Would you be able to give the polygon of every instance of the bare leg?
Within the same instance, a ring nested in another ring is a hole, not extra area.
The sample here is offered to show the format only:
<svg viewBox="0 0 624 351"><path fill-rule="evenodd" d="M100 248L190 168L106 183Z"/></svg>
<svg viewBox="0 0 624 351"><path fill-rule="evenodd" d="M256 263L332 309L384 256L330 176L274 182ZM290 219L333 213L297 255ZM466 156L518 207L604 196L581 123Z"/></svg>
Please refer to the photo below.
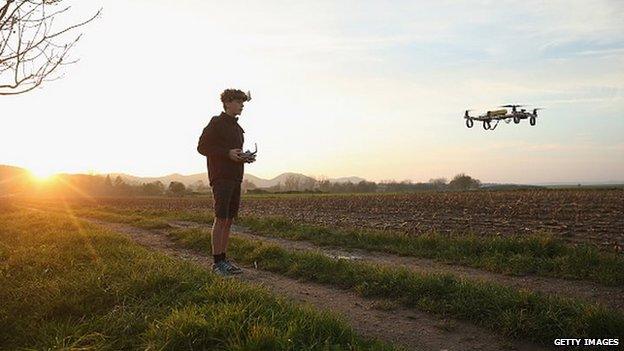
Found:
<svg viewBox="0 0 624 351"><path fill-rule="evenodd" d="M223 251L221 252L225 253L226 252L229 240L230 230L233 220L233 218L227 218L225 222L223 237L223 243L222 247Z"/></svg>
<svg viewBox="0 0 624 351"><path fill-rule="evenodd" d="M215 218L212 229L212 251L213 255L220 254L224 252L224 234L226 226L227 219Z"/></svg>

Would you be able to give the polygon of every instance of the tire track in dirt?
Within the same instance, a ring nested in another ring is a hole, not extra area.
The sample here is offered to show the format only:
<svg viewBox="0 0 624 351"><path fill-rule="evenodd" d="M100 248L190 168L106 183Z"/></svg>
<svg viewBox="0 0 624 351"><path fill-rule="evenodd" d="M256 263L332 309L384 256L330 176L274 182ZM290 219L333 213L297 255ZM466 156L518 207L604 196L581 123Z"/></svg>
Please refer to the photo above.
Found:
<svg viewBox="0 0 624 351"><path fill-rule="evenodd" d="M446 264L429 259L406 256L399 256L391 254L355 249L344 250L340 248L318 246L308 241L299 241L263 236L256 234L252 231L242 226L232 225L233 234L250 239L278 245L290 250L309 251L318 251L330 257L352 259L394 267L403 267L419 273L441 273L452 274L465 279L486 281L501 284L518 289L523 289L557 296L575 298L591 303L597 302L605 306L619 310L624 312L624 288L618 287L607 287L592 282L568 280L556 278L533 276L512 276L485 271L480 269L457 265ZM211 226L194 222L182 221L169 222L171 226L180 228L191 227L210 229Z"/></svg>
<svg viewBox="0 0 624 351"><path fill-rule="evenodd" d="M356 332L365 337L372 337L404 347L409 350L502 350L548 350L542 346L527 341L511 340L464 321L444 318L396 305L392 310L386 310L375 307L383 300L377 299L365 299L351 292L324 285L296 280L272 273L241 265L245 273L231 277L245 282L263 286L280 296L284 296L296 302L309 304L319 309L331 311L338 314L346 320ZM174 257L192 261L210 271L212 264L212 257L196 250L182 248L169 238L163 230L147 230L122 224L87 218L80 219L127 235L136 243ZM256 237L238 232L241 236Z"/></svg>

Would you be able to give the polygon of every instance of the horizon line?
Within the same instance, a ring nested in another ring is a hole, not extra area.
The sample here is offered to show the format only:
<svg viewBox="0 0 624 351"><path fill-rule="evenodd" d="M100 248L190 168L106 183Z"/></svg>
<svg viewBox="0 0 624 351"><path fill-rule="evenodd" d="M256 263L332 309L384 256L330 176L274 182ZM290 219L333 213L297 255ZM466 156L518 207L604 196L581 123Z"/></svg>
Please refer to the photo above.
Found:
<svg viewBox="0 0 624 351"><path fill-rule="evenodd" d="M528 182L503 182L481 181L482 184L494 184L517 185L570 185L579 184L583 185L604 184L624 184L624 180L612 180L586 180L564 181L550 181ZM77 172L73 173L67 172L56 172L51 175L112 175L124 175L139 178L163 178L176 175L186 177L202 174L207 175L207 172L201 172L185 174L174 172L158 176L142 176L124 172ZM359 178L368 181L379 183L386 181L391 181L398 182L409 181L415 183L425 183L428 181L419 181L412 179L387 179L376 181L370 180L364 177L355 175L348 176L326 177L327 180L346 178ZM245 172L244 174L265 180L271 180L285 174L295 174L316 179L316 177L297 172L289 171L285 171L271 178L264 178ZM30 172L29 168L8 164L0 164L0 166L5 166L23 169ZM436 177L439 178L447 178L445 177ZM430 179L437 179L434 177Z"/></svg>

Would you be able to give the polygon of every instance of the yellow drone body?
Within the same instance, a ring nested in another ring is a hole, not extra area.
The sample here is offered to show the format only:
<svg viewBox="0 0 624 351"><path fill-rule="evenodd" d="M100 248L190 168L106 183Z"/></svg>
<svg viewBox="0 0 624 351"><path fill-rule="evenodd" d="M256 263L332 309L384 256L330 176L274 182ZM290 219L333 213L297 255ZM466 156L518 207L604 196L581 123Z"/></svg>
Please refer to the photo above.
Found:
<svg viewBox="0 0 624 351"><path fill-rule="evenodd" d="M487 116L492 116L490 117L506 115L507 114L507 110L505 109L498 109L500 110L489 111L487 112Z"/></svg>

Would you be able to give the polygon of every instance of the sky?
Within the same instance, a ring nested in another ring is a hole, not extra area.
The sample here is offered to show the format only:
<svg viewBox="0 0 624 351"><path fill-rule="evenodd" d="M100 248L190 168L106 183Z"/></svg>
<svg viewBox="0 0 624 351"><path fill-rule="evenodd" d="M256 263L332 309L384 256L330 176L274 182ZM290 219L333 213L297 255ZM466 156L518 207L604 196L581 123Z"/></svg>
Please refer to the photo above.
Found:
<svg viewBox="0 0 624 351"><path fill-rule="evenodd" d="M289 171L319 177L359 176L373 181L394 180L424 181L466 173L484 182L519 183L624 181L624 1L281 1L131 0L76 1L64 20L69 23L81 20L103 7L102 17L80 30L85 34L70 55L80 61L63 69L64 77L23 95L0 96L0 163L21 166L42 174L57 172L84 173L122 172L140 176L160 176L172 173L189 174L206 172L205 160L196 150L198 138L211 117L222 112L219 93L229 87L253 92L239 120L245 131L245 150L258 145L257 162L246 165L245 172L268 179ZM479 124L468 130L462 115L467 108L478 114L510 102L543 108L535 126L502 123L493 131L485 131Z"/></svg>

